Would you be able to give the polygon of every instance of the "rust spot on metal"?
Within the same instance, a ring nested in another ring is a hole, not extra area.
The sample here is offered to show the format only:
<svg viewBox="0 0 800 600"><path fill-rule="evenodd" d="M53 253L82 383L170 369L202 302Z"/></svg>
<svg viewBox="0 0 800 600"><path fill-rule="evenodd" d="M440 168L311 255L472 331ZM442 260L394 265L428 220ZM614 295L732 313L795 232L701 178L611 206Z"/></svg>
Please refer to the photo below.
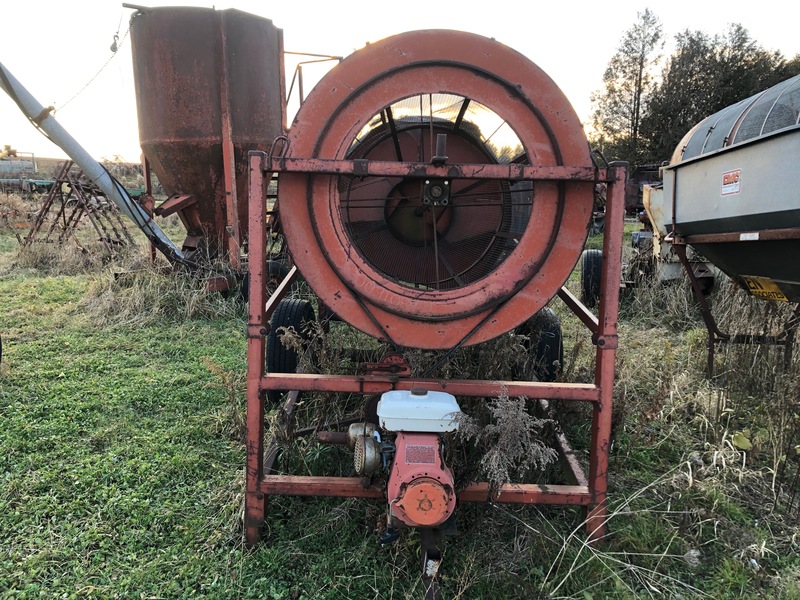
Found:
<svg viewBox="0 0 800 600"><path fill-rule="evenodd" d="M132 52L141 146L167 195L192 196L197 200L193 215L185 215L183 207L178 210L189 235L202 239L194 247L206 246L211 254L228 252L229 226L235 233L240 222L244 233L248 216L247 201L229 206L229 198L247 198L247 170L238 167L245 162L249 149L267 150L269 141L281 134L284 121L282 91L282 33L268 20L236 10L217 11L203 8L164 7L150 9L137 15L131 25ZM224 156L230 148L232 153L226 166Z"/></svg>

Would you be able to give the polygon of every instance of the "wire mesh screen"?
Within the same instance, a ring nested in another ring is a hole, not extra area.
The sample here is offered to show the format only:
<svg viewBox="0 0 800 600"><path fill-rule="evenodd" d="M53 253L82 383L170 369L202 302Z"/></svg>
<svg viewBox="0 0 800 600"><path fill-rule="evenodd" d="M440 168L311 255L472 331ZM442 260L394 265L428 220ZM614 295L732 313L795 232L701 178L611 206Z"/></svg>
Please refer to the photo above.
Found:
<svg viewBox="0 0 800 600"><path fill-rule="evenodd" d="M460 179L426 180L416 178L343 176L339 180L339 215L354 247L377 270L394 281L413 288L443 290L455 289L476 282L490 273L512 252L529 223L534 193L531 181L514 184L506 181L488 180L473 181ZM452 164L491 164L527 161L519 140L505 121L487 107L463 97L450 94L425 94L410 97L392 104L373 117L351 144L348 158L405 162L428 162L435 156L437 136L445 133L447 161Z"/></svg>
<svg viewBox="0 0 800 600"><path fill-rule="evenodd" d="M724 147L743 142L800 124L800 74L780 83L760 94L747 98L708 117L688 141L683 153L683 160L718 150Z"/></svg>

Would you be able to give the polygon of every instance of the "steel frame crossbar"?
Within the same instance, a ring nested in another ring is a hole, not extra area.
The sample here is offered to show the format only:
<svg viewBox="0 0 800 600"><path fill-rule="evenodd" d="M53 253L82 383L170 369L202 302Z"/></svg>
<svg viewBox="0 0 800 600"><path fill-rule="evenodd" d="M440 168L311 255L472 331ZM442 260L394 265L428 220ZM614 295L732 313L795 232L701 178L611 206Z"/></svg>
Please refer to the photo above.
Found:
<svg viewBox="0 0 800 600"><path fill-rule="evenodd" d="M247 371L247 453L245 511L246 543L252 546L261 541L270 495L328 496L385 499L384 486L355 477L319 477L273 474L278 442L263 439L266 390L290 390L283 410L289 417L302 391L314 391L374 394L397 389L408 390L414 387L446 391L458 396L497 397L500 393L549 400L583 401L593 404L587 476L579 465L562 434L557 441L567 477L574 485L505 484L495 491L485 482L475 482L458 491L458 502L487 502L584 506L587 512L585 528L590 540L605 536L607 515L606 502L617 330L624 208L625 165L613 165L603 169L579 167L534 167L518 165L431 165L420 163L402 163L275 158L258 151L249 153L249 264L250 282ZM589 331L596 348L594 384L426 379L389 374L356 376L265 373L265 354L270 316L298 273L295 267L272 295L266 298L267 185L273 173L290 171L318 174L389 175L408 177L444 176L455 178L527 179L609 184L598 315L594 314L564 288L558 295Z"/></svg>

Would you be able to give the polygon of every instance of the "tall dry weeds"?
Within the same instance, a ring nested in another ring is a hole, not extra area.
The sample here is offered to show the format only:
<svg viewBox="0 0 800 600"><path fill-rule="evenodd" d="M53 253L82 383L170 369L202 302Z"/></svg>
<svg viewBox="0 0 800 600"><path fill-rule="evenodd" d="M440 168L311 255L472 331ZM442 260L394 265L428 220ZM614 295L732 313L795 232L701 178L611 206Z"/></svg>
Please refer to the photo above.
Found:
<svg viewBox="0 0 800 600"><path fill-rule="evenodd" d="M666 432L686 452L722 452L727 448L742 452L752 473L760 473L770 488L773 501L796 502L800 483L800 401L800 367L797 350L787 355L785 345L758 343L741 344L721 343L716 345L713 379L706 378L707 332L700 317L699 307L686 284L669 287L648 287L635 290L623 303L615 403L615 424L631 436L629 449L641 444L661 443L657 438ZM750 296L729 280L723 279L708 299L720 330L732 335L741 334L758 338L780 338L795 306L783 303L763 301ZM752 505L745 494L736 498L746 506ZM763 510L765 503L761 501L756 510Z"/></svg>
<svg viewBox="0 0 800 600"><path fill-rule="evenodd" d="M504 483L521 480L532 472L542 471L556 460L557 454L549 445L552 440L551 429L552 421L536 417L529 411L527 399L511 398L505 394L498 398L460 398L464 413L459 417L460 433L450 438L448 445L460 446L449 452L449 462L465 482L468 478L487 480L494 490ZM531 362L522 336L509 334L483 344L459 349L451 354L411 349L405 351L414 375L423 377L510 380L518 369ZM353 348L361 348L360 356L376 363L389 348L343 324L333 325L327 330L318 323L309 323L300 333L292 328L281 327L278 331L281 344L297 353L301 369L307 373L355 373L359 362L350 356ZM322 426L348 417L363 410L364 397L319 393L304 395L303 402L297 407L295 417L299 427Z"/></svg>
<svg viewBox="0 0 800 600"><path fill-rule="evenodd" d="M653 284L630 290L621 306L621 328L622 338L618 355L618 388L625 398L631 390L650 399L670 391L672 379L682 378L684 387L703 387L707 354L707 333L701 317L700 308L686 281L666 286ZM783 370L783 347L759 344L745 345L721 343L717 345L714 385L736 396L760 395L788 387L784 375L796 369ZM792 307L763 301L751 297L726 279L708 299L720 330L758 336L777 335L790 315Z"/></svg>
<svg viewBox="0 0 800 600"><path fill-rule="evenodd" d="M522 480L529 471L542 471L557 460L558 456L555 450L547 445L551 437L546 431L553 423L549 420L536 417L528 409L528 404L525 398L511 398L505 393L499 397L489 400L487 406L489 418L485 420L463 413L458 417L459 428L457 437L464 443L472 443L482 456L480 460L480 474L489 482L491 491L497 491L503 484Z"/></svg>
<svg viewBox="0 0 800 600"><path fill-rule="evenodd" d="M720 403L716 406L714 416L722 428L734 435L738 446L769 465L773 475L772 486L774 491L780 480L791 481L797 486L798 468L798 449L800 445L800 354L793 346L757 343L744 344L724 343L717 346L714 383L726 393L724 404ZM785 329L793 314L794 304L759 300L728 282L717 297L714 308L721 329L731 335L742 334L760 338L770 337L785 341Z"/></svg>
<svg viewBox="0 0 800 600"><path fill-rule="evenodd" d="M28 245L20 247L12 264L11 268L34 270L47 275L55 275L72 276L101 271L108 263L105 248L99 243L79 246L71 243L43 242L35 241Z"/></svg>
<svg viewBox="0 0 800 600"><path fill-rule="evenodd" d="M97 274L86 295L78 306L99 322L132 325L157 322L162 320L177 321L192 319L225 319L236 320L244 317L244 308L236 289L226 295L209 290L208 283L210 278L230 273L223 263L191 271L171 266L160 260L155 263L140 259L135 261L136 267L131 269L108 268Z"/></svg>
<svg viewBox="0 0 800 600"><path fill-rule="evenodd" d="M16 234L26 230L35 216L36 212L38 208L34 202L24 199L22 195L17 193L0 193L0 232Z"/></svg>

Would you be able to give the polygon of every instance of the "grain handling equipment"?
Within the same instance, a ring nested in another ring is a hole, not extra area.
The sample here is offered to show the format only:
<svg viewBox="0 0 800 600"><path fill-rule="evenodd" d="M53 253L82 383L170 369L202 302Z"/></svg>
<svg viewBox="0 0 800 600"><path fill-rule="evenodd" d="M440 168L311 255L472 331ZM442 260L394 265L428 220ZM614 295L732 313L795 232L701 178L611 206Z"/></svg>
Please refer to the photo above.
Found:
<svg viewBox="0 0 800 600"><path fill-rule="evenodd" d="M283 132L285 110L282 32L267 19L239 11L184 7L153 8L130 4L122 5L135 11L131 18L132 55L141 144L147 167L152 167L169 198L155 209L155 216L165 217L177 213L188 233L179 249L152 219L152 215L98 164L55 120L52 107L43 108L1 63L0 86L17 104L29 120L57 144L145 234L151 243L171 261L191 267L217 257L225 257L234 269L240 269L240 259L247 251L247 203L238 199L246 197L246 154L253 149L267 149L270 141Z"/></svg>
<svg viewBox="0 0 800 600"><path fill-rule="evenodd" d="M153 220L151 216L133 200L122 184L111 176L56 120L52 113L54 107L45 107L39 103L21 83L0 62L0 88L11 97L31 123L64 151L79 166L86 176L102 190L105 195L119 207L120 211L131 219L144 233L152 245L160 250L171 262L178 263L186 262L185 256L172 242Z"/></svg>
<svg viewBox="0 0 800 600"><path fill-rule="evenodd" d="M423 542L423 573L429 598L435 595L440 555L438 533L460 502L486 502L579 505L587 510L586 532L593 539L604 534L624 201L625 166L594 167L580 122L558 87L528 59L496 41L463 32L432 30L404 33L372 44L348 57L321 80L301 107L287 136L276 139L269 153L249 153L249 278L246 539L251 546L261 540L270 495L361 497L386 502L389 532L400 526L419 527ZM566 456L568 485L507 484L493 491L487 482L474 482L456 490L452 472L442 459L442 434L457 428L458 397L496 398L502 395L589 402L593 408L587 478L573 456ZM511 380L438 379L414 372L404 352L413 348L437 352L443 361L457 348L484 342L523 326L557 294L587 327L597 348L595 379L591 384ZM281 422L290 423L301 392L354 394L380 398L374 413L356 418L347 431L317 431L319 440L351 443L356 477L304 476L276 472L277 439L264 443L266 398L274 399L287 389ZM274 341L276 329L314 316L313 307L286 296L300 271L317 297L320 308L393 348L380 363L365 364L357 374L310 374L293 372L270 354L283 352ZM592 215L594 186L599 182L610 184L599 316L592 315L563 285L581 255ZM267 225L265 197L273 173L279 173L277 212L294 266L275 292L267 299Z"/></svg>
<svg viewBox="0 0 800 600"><path fill-rule="evenodd" d="M669 165L663 168L663 197L652 199L658 206L659 223L653 224L670 232L665 241L670 243L683 264L697 296L709 334L708 373L712 375L714 347L717 342L772 343L786 346L785 365L791 362L791 347L800 314L800 303L781 334L772 338L723 334L717 327L696 276L687 261L687 246L693 247L754 296L768 300L798 303L800 298L800 188L797 184L795 172L800 152L800 76L795 76L709 116L686 134L676 150Z"/></svg>
<svg viewBox="0 0 800 600"><path fill-rule="evenodd" d="M131 42L141 147L169 198L154 210L157 216L179 215L187 233L181 249L191 258L226 256L234 270L240 267L240 257L247 250L246 155L252 149L266 150L270 141L282 133L285 115L282 32L270 20L233 9L219 10L191 7L147 7L125 4L136 11L131 18Z"/></svg>
<svg viewBox="0 0 800 600"><path fill-rule="evenodd" d="M286 135L281 33L266 20L234 11L129 6L136 10L131 27L142 146L170 197L160 213L179 212L189 234L181 250L170 245L172 256L182 260L205 247L217 255L247 253L250 282L248 341L246 537L249 546L260 541L271 494L373 498L386 503L388 532L402 526L419 527L423 542L426 589L435 596L441 528L451 521L459 502L487 502L584 506L587 534L594 540L604 535L626 168L620 164L598 169L592 162L582 127L570 104L549 77L523 56L496 41L457 31L416 31L374 43L347 58L314 87ZM494 490L487 481L460 486L442 451L442 436L458 427L459 397L496 398L506 395L534 399L588 402L593 407L587 475L560 435L556 441L564 457L566 484L508 483ZM414 371L406 353L417 348L436 354L439 365L456 351L525 328L557 294L586 327L597 349L593 383L538 381L512 376L502 380L445 379ZM275 338L277 329L314 317L314 306L287 296L300 271L315 294L317 306L392 348L379 363L361 363L356 373L298 374ZM264 442L266 400L278 398L287 390L281 411L290 436L317 432L319 441L348 443L353 449L355 477L305 476L276 473L277 441ZM581 254L591 220L595 185L609 184L599 312L596 317L563 286ZM303 391L363 397L364 408L345 430L294 431L291 416ZM267 230L284 236L294 266L268 299ZM268 185L277 172L279 184L277 210L267 209ZM30 118L47 114L38 106Z"/></svg>

